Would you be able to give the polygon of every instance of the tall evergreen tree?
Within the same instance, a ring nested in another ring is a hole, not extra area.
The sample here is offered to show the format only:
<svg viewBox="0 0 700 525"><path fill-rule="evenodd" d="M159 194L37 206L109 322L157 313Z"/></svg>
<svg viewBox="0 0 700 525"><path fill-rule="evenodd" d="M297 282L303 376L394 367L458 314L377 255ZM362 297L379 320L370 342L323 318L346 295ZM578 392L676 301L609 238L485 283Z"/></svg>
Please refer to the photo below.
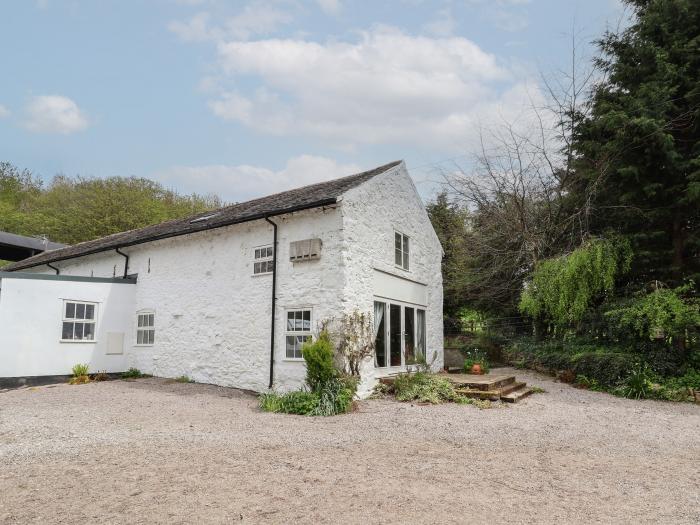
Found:
<svg viewBox="0 0 700 525"><path fill-rule="evenodd" d="M612 228L630 239L635 255L631 275L639 284L656 279L672 284L689 277L699 278L700 273L700 2L696 0L624 0L633 11L632 24L620 33L606 33L599 43L602 54L596 63L605 76L593 91L590 113L575 133L575 146L578 156L579 190L581 195L593 191L594 199L589 216L591 231L599 233Z"/></svg>

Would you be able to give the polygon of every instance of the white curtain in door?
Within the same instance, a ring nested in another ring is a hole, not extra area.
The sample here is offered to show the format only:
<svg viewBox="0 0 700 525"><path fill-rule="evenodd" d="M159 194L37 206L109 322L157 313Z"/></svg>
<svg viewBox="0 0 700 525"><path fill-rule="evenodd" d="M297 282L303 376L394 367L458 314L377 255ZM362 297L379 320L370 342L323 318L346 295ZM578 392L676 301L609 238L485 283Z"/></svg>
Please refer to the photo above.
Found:
<svg viewBox="0 0 700 525"><path fill-rule="evenodd" d="M417 310L417 332L416 353L416 357L423 357L428 358L425 354L425 310Z"/></svg>
<svg viewBox="0 0 700 525"><path fill-rule="evenodd" d="M376 340L380 327L384 314L385 307L385 303L374 301L374 336Z"/></svg>

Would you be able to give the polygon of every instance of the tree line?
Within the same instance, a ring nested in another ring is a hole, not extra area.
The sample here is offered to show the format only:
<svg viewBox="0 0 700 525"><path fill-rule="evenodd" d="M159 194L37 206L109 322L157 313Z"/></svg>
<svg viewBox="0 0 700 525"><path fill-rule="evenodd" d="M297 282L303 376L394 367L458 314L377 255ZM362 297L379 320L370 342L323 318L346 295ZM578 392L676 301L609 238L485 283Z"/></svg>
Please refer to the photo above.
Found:
<svg viewBox="0 0 700 525"><path fill-rule="evenodd" d="M655 366L651 353L675 361L670 373L679 374L693 366L700 370L698 347L698 280L700 276L700 18L700 6L695 0L624 0L632 15L627 28L606 32L597 42L599 54L589 65L579 62L574 41L570 70L543 84L548 103L532 107L527 123L509 122L482 131L482 144L470 164L445 172L445 189L427 208L445 250L443 265L446 316L458 319L472 314L520 337L532 336L543 344L567 342L558 351L591 343L602 353L611 347L637 357L635 366Z"/></svg>
<svg viewBox="0 0 700 525"><path fill-rule="evenodd" d="M215 195L182 195L154 181L145 178L125 177L93 178L89 177L57 175L47 184L28 170L19 168L7 162L1 162L0 167L0 230L27 236L42 236L59 243L72 244L185 216L221 206L221 200Z"/></svg>

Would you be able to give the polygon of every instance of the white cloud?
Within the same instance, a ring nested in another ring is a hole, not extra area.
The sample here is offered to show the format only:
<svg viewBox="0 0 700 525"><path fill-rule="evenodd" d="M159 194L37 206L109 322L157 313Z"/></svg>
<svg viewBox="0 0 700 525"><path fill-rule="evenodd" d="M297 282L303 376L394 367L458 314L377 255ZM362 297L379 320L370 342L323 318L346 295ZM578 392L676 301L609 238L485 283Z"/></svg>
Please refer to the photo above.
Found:
<svg viewBox="0 0 700 525"><path fill-rule="evenodd" d="M0 105L0 118L5 118L9 116L10 115L10 111L4 106L1 103Z"/></svg>
<svg viewBox="0 0 700 525"><path fill-rule="evenodd" d="M88 125L87 117L74 101L67 97L56 95L34 96L29 102L26 108L27 117L24 124L27 129L36 132L68 134L85 129Z"/></svg>
<svg viewBox="0 0 700 525"><path fill-rule="evenodd" d="M342 9L342 5L340 0L317 0L318 5L322 10L328 14L335 15L339 13Z"/></svg>
<svg viewBox="0 0 700 525"><path fill-rule="evenodd" d="M438 38L409 35L395 28L377 27L361 34L357 41L320 43L299 39L275 39L223 42L217 47L223 83L227 77L237 82L246 77L259 80L257 88L246 92L231 86L209 104L212 111L221 118L238 122L257 130L276 135L308 134L331 140L345 146L361 143L405 143L437 146L445 150L463 149L479 123L526 102L526 80L468 39L460 37Z"/></svg>
<svg viewBox="0 0 700 525"><path fill-rule="evenodd" d="M261 1L257 1L247 5L235 15L223 18L219 24L212 24L212 17L210 13L204 12L197 13L188 22L173 21L168 24L168 28L184 41L193 41L218 40L229 38L240 40L245 40L254 36L272 34L282 26L291 22L293 18L289 12L279 9Z"/></svg>
<svg viewBox="0 0 700 525"><path fill-rule="evenodd" d="M354 164L341 164L330 158L308 155L301 155L288 160L284 168L278 171L257 166L247 165L176 166L154 173L152 177L181 192L214 193L221 196L226 201L242 201L359 172L361 168Z"/></svg>

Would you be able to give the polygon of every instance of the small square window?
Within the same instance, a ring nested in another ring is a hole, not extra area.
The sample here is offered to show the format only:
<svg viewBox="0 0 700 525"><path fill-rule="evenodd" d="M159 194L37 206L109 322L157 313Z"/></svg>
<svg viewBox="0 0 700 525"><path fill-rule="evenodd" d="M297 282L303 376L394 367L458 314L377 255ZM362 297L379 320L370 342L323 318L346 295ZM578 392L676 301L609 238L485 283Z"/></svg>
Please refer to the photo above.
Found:
<svg viewBox="0 0 700 525"><path fill-rule="evenodd" d="M95 341L96 303L90 303L74 301L64 301L64 315L61 327L61 340L66 341Z"/></svg>
<svg viewBox="0 0 700 525"><path fill-rule="evenodd" d="M254 275L272 273L274 269L273 246L266 246L264 247L256 248L254 251L254 263L253 267L254 271Z"/></svg>

